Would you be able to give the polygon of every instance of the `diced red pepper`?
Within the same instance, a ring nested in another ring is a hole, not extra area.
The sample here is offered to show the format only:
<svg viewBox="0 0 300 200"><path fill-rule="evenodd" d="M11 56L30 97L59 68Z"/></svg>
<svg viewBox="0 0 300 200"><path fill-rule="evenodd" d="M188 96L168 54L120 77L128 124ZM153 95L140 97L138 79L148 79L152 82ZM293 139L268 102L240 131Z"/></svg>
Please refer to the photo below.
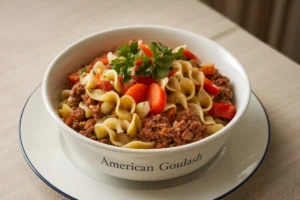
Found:
<svg viewBox="0 0 300 200"><path fill-rule="evenodd" d="M149 102L150 106L150 113L153 114L158 114L163 112L166 104L167 97L165 91L156 83L154 83L149 86L148 87L147 95L146 98Z"/></svg>
<svg viewBox="0 0 300 200"><path fill-rule="evenodd" d="M191 60L199 60L192 52L187 49L184 49L183 53L185 57Z"/></svg>
<svg viewBox="0 0 300 200"><path fill-rule="evenodd" d="M96 84L99 84L100 83L100 79L102 75L102 73L100 74L96 74L95 76L95 80Z"/></svg>
<svg viewBox="0 0 300 200"><path fill-rule="evenodd" d="M107 54L102 55L99 59L99 61L102 61L104 65L107 65L109 63L108 59Z"/></svg>
<svg viewBox="0 0 300 200"><path fill-rule="evenodd" d="M218 103L214 102L212 107L209 111L208 114L214 116L222 117L231 120L235 116L236 110L236 106L231 104L220 102Z"/></svg>
<svg viewBox="0 0 300 200"><path fill-rule="evenodd" d="M70 74L68 78L69 78L69 81L70 85L73 85L78 82L80 78L78 78L80 77L74 74Z"/></svg>
<svg viewBox="0 0 300 200"><path fill-rule="evenodd" d="M203 75L214 75L216 72L216 68L215 70L214 64L204 64L206 65L201 65L200 70L201 71L205 74Z"/></svg>
<svg viewBox="0 0 300 200"><path fill-rule="evenodd" d="M71 74L69 74L68 79L69 79L69 83L71 86L75 84L80 80L80 76L82 72L81 73L81 69Z"/></svg>
<svg viewBox="0 0 300 200"><path fill-rule="evenodd" d="M123 76L119 76L118 79L121 83L122 85L123 83Z"/></svg>
<svg viewBox="0 0 300 200"><path fill-rule="evenodd" d="M136 66L141 66L142 65L142 61L139 57L136 61Z"/></svg>
<svg viewBox="0 0 300 200"><path fill-rule="evenodd" d="M136 103L139 103L145 100L147 93L147 89L149 88L145 85L140 83L138 83L132 86L126 91L125 95L129 95L130 96L134 99Z"/></svg>
<svg viewBox="0 0 300 200"><path fill-rule="evenodd" d="M118 76L118 80L119 80L123 90L124 87L123 78L123 76Z"/></svg>
<svg viewBox="0 0 300 200"><path fill-rule="evenodd" d="M100 81L97 86L98 86L98 88L106 92L110 91L114 89L113 85L108 81L102 80L100 80Z"/></svg>
<svg viewBox="0 0 300 200"><path fill-rule="evenodd" d="M134 85L135 84L134 80L132 80L127 83L123 83L123 86L122 95L125 95L128 89Z"/></svg>
<svg viewBox="0 0 300 200"><path fill-rule="evenodd" d="M210 94L215 97L216 96L217 96L220 90L212 81L207 78L205 78L204 83L204 87L203 85L204 90ZM200 89L201 85L195 85L195 89L198 91Z"/></svg>
<svg viewBox="0 0 300 200"><path fill-rule="evenodd" d="M212 81L207 78L205 78L204 83L204 90L206 91L213 96L217 96L220 90Z"/></svg>
<svg viewBox="0 0 300 200"><path fill-rule="evenodd" d="M132 69L131 74L131 75L134 80L135 76L135 73L138 69L138 67L136 67Z"/></svg>
<svg viewBox="0 0 300 200"><path fill-rule="evenodd" d="M145 45L141 44L140 46L139 44L139 48L143 50L142 56L143 54L143 53L147 55L148 57L152 57L153 55L153 54L149 47Z"/></svg>
<svg viewBox="0 0 300 200"><path fill-rule="evenodd" d="M175 118L176 110L177 109L173 107L171 108L165 112L167 117L169 118L169 121L173 122Z"/></svg>
<svg viewBox="0 0 300 200"><path fill-rule="evenodd" d="M151 85L152 83L156 83L156 80L152 77L137 76L136 78L136 82L138 83L142 83L146 85L147 86Z"/></svg>
<svg viewBox="0 0 300 200"><path fill-rule="evenodd" d="M101 80L100 79L102 75L103 74L96 74L95 76L95 80L97 87L98 88L102 90L107 92L113 90L114 88L113 86L109 81Z"/></svg>
<svg viewBox="0 0 300 200"><path fill-rule="evenodd" d="M180 70L176 69L173 69L173 70L169 72L169 77L174 75L174 74Z"/></svg>
<svg viewBox="0 0 300 200"><path fill-rule="evenodd" d="M112 66L110 65L106 65L106 67L104 68L108 69L112 69Z"/></svg>

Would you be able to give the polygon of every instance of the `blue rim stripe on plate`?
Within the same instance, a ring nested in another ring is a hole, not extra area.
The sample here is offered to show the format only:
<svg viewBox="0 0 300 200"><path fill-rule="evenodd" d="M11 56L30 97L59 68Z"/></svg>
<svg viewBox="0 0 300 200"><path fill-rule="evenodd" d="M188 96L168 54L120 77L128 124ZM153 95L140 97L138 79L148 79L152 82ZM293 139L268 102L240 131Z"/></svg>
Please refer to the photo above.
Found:
<svg viewBox="0 0 300 200"><path fill-rule="evenodd" d="M263 156L261 160L257 166L251 174L243 181L238 185L229 191L219 197L218 197L214 200L219 200L224 198L228 196L238 189L250 180L255 174L258 171L262 164L267 154L269 147L271 134L270 133L270 124L269 117L265 108L261 101L256 94L252 91L251 91L254 96L256 97L263 109L267 120L268 130L268 140L267 144L266 149Z"/></svg>
<svg viewBox="0 0 300 200"><path fill-rule="evenodd" d="M22 120L23 114L27 104L31 98L32 96L41 85L40 83L33 91L28 98L25 103L22 109L19 121L19 134L20 144L21 150L26 161L34 173L45 183L51 188L55 191L67 198L73 200L77 200L77 199L67 194L56 187L52 184L39 173L33 165L29 159L26 153L22 142L21 129Z"/></svg>
<svg viewBox="0 0 300 200"><path fill-rule="evenodd" d="M34 173L46 184L55 191L67 198L73 200L77 200L77 199L67 194L53 185L38 172L29 159L26 153L22 142L21 129L22 119L24 111L28 103L32 96L41 85L40 83L33 91L29 96L24 105L22 109L19 121L19 137L20 147L24 157L26 161ZM232 189L227 192L219 197L216 198L216 200L222 199L228 196L238 189L251 179L258 170L262 164L265 158L269 148L270 140L270 123L268 115L266 110L262 103L256 94L252 91L252 93L258 100L264 111L265 115L267 119L268 131L268 140L265 152L261 160L257 166L249 176L243 181Z"/></svg>

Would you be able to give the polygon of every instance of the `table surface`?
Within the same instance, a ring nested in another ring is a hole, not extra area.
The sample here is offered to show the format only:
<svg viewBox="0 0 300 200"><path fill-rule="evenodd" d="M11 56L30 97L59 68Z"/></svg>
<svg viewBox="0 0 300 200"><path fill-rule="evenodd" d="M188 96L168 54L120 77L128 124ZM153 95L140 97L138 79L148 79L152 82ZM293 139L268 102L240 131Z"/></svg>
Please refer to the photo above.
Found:
<svg viewBox="0 0 300 200"><path fill-rule="evenodd" d="M34 174L25 161L19 147L18 134L18 122L21 110L28 96L32 91L42 80L43 75L49 63L59 52L74 41L97 31L118 26L123 26L137 24L156 24L172 26L194 32L205 36L215 41L230 51L242 64L248 72L253 90L258 96L264 105L270 118L271 130L271 138L269 151L261 167L252 179L226 199L300 199L300 124L298 120L300 109L299 93L300 89L300 66L267 45L255 38L238 26L198 1L194 0L185 1L181 0L163 1L156 0L148 1L135 0L123 2L119 0L101 1L79 1L63 0L44 1L34 0L29 1L3 0L0 7L0 57L1 61L0 74L0 90L1 94L0 105L1 114L0 121L1 138L0 143L0 199L66 199L51 189Z"/></svg>

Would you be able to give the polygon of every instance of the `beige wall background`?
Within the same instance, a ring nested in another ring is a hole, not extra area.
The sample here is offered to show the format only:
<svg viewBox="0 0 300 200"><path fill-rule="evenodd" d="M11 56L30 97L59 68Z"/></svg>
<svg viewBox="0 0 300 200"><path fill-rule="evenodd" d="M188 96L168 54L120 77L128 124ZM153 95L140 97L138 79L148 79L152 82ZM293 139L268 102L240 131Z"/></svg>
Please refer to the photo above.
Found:
<svg viewBox="0 0 300 200"><path fill-rule="evenodd" d="M300 64L300 0L200 0L221 13L260 39L278 50Z"/></svg>

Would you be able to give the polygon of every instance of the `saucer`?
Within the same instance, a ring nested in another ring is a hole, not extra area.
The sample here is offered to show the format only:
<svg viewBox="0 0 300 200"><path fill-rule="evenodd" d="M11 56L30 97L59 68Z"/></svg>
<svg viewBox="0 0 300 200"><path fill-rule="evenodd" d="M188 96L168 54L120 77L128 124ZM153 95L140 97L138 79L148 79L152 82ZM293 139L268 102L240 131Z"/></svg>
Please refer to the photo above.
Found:
<svg viewBox="0 0 300 200"><path fill-rule="evenodd" d="M68 155L70 150L66 147L64 139L60 133L58 126L47 112L44 106L41 93L41 85L34 91L26 102L21 114L19 124L19 134L21 149L27 162L35 174L50 187L67 198L74 199L128 199L132 200L137 199L181 199L184 197L190 199L221 199L227 196L236 190L248 181L255 173L262 163L268 149L270 136L268 116L263 106L257 97L252 93L248 108L238 124L231 130L233 131L223 149L207 164L201 168L187 175L173 179L162 181L147 182L131 181L117 178L104 174L96 176L84 172L73 164L75 158Z"/></svg>

